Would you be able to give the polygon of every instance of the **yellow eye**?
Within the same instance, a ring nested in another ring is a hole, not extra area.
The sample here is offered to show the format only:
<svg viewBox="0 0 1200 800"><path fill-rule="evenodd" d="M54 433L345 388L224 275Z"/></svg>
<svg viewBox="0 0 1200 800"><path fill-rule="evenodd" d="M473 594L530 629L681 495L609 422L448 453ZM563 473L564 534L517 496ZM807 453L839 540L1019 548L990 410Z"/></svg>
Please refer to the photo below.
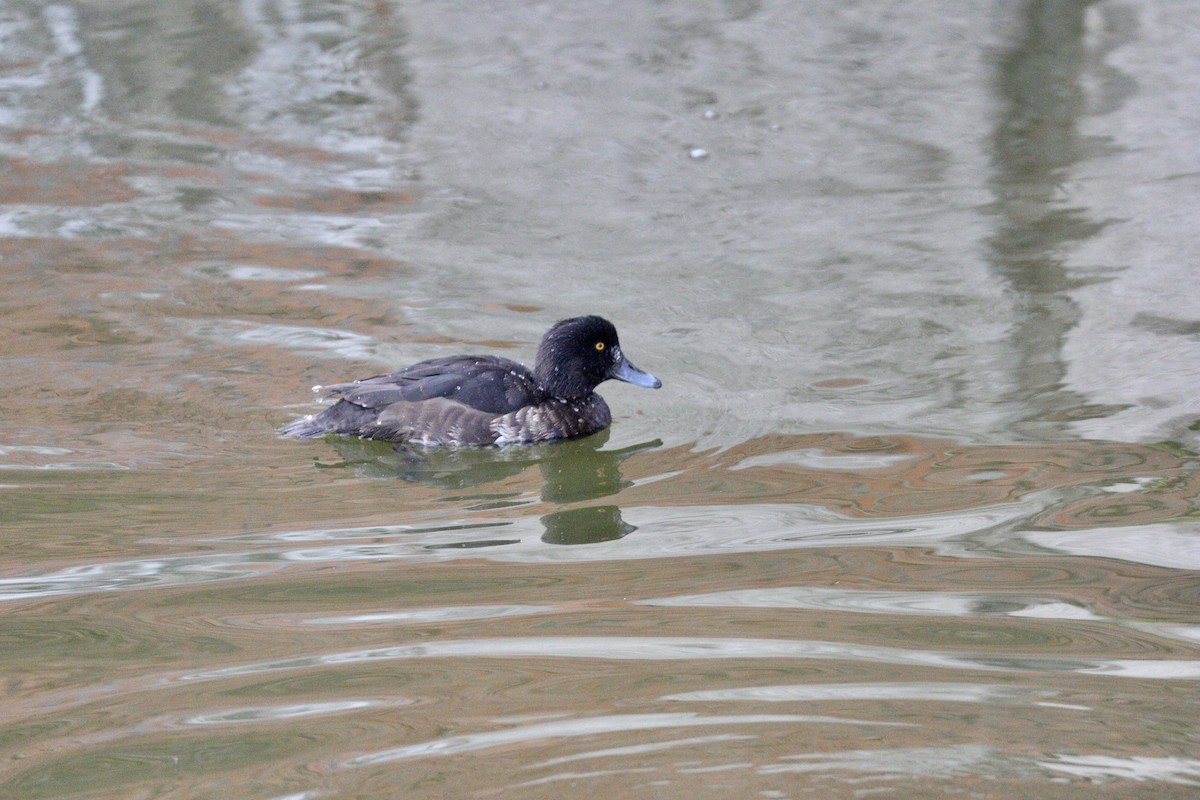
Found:
<svg viewBox="0 0 1200 800"><path fill-rule="evenodd" d="M606 346L604 342L600 341L595 344L595 349L598 351L603 351Z"/></svg>

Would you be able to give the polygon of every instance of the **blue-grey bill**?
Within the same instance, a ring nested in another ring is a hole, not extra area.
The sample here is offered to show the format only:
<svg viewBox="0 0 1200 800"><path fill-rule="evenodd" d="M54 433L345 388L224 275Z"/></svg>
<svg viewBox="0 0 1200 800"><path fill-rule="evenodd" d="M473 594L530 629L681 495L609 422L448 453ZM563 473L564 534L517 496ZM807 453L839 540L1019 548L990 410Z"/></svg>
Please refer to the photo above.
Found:
<svg viewBox="0 0 1200 800"><path fill-rule="evenodd" d="M620 362L613 371L611 377L628 383L647 388L660 388L662 383L658 378L637 368L626 359L622 358Z"/></svg>

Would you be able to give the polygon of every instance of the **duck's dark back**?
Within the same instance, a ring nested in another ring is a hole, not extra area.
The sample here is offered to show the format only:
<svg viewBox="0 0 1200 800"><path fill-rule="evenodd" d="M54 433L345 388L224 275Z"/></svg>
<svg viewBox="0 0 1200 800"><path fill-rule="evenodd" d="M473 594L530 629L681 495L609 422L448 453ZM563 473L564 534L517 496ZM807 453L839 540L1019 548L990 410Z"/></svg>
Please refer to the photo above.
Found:
<svg viewBox="0 0 1200 800"><path fill-rule="evenodd" d="M470 408L497 415L509 413L543 400L532 373L524 366L512 360L494 356L461 355L419 362L399 371L350 383L333 385L324 388L357 406L377 411L398 401L419 402L442 398L453 400Z"/></svg>

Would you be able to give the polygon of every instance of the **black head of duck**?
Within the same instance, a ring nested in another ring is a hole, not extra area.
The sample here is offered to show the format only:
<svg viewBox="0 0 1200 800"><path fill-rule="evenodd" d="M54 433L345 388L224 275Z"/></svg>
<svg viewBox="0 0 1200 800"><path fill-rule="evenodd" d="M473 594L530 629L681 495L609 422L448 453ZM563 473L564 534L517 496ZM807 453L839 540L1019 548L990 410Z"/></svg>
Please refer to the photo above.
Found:
<svg viewBox="0 0 1200 800"><path fill-rule="evenodd" d="M569 439L590 435L606 428L611 422L610 408L594 388L610 378L649 388L660 388L661 380L635 367L623 354L615 327L600 316L581 316L557 322L541 339L533 371L510 359L487 355L461 355L423 361L395 372L322 388L331 396L341 396L337 403L319 414L303 417L281 428L280 433L291 438L316 438L332 433L380 440L427 445L500 445Z"/></svg>

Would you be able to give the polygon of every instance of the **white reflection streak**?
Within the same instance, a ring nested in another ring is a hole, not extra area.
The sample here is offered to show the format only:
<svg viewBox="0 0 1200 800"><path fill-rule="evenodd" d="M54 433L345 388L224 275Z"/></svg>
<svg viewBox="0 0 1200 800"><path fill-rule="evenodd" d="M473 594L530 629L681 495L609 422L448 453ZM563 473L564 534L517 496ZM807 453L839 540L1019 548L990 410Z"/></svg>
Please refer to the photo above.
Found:
<svg viewBox="0 0 1200 800"><path fill-rule="evenodd" d="M387 225L379 219L348 216L336 216L332 214L306 215L296 213L283 218L271 218L275 234L285 238L316 238L323 246L337 246L351 248L361 248L364 239L379 232ZM259 233L262 223L255 218L239 217L216 218L209 223L214 228L246 234Z"/></svg>
<svg viewBox="0 0 1200 800"><path fill-rule="evenodd" d="M587 772L569 772L524 782L516 785L517 788L529 787L567 780L568 781L577 781L619 775L652 773L657 771L657 767L633 767L604 770L598 770Z"/></svg>
<svg viewBox="0 0 1200 800"><path fill-rule="evenodd" d="M48 5L42 10L53 38L58 54L65 60L78 62L77 67L80 77L82 96L81 111L86 114L95 110L99 105L103 97L103 82L100 75L85 65L82 46L79 40L79 32L78 21L72 8L64 5Z"/></svg>
<svg viewBox="0 0 1200 800"><path fill-rule="evenodd" d="M19 453L28 453L38 455L69 455L75 452L74 450L58 447L13 445L9 446L4 445L0 445L0 456L4 456Z"/></svg>
<svg viewBox="0 0 1200 800"><path fill-rule="evenodd" d="M977 745L961 745L952 747L922 748L902 748L801 754L785 757L790 763L781 763L760 767L759 774L804 773L836 770L889 775L910 775L926 777L953 777L968 774L990 775L1000 773L1002 765L1011 771L1009 762L1003 762L994 749Z"/></svg>
<svg viewBox="0 0 1200 800"><path fill-rule="evenodd" d="M397 545L371 544L277 551L264 550L200 556L178 556L82 565L63 569L48 574L0 579L0 601L24 600L57 595L115 591L258 577L283 568L293 562L310 563L329 563L402 557L436 559L438 555L424 546L406 543ZM425 536L446 541L461 541L461 531L442 526ZM354 533L375 538L382 538L381 528L368 528ZM287 541L286 534L278 539Z"/></svg>
<svg viewBox="0 0 1200 800"><path fill-rule="evenodd" d="M343 712L367 708L378 704L372 701L338 701L323 703L302 704L287 706L261 707L251 707L221 712L193 716L184 720L187 725L222 725L242 723L281 720Z"/></svg>
<svg viewBox="0 0 1200 800"><path fill-rule="evenodd" d="M747 457L730 468L734 471L754 467L769 467L779 465L791 465L814 469L842 470L850 471L888 468L898 463L915 460L918 456L914 454L898 455L871 455L835 454L815 448L800 449Z"/></svg>
<svg viewBox="0 0 1200 800"><path fill-rule="evenodd" d="M743 687L698 691L666 695L659 699L666 701L711 702L731 701L740 702L783 702L843 700L888 700L987 703L1018 699L1022 696L1049 697L1056 693L1037 691L1000 685L963 683L932 683L861 683L805 684Z"/></svg>
<svg viewBox="0 0 1200 800"><path fill-rule="evenodd" d="M1195 643L1200 642L1200 625L1195 625L1179 623L1125 622L1124 624L1129 628L1163 638L1168 638Z"/></svg>
<svg viewBox="0 0 1200 800"><path fill-rule="evenodd" d="M1030 509L1017 504L1000 505L968 513L937 514L881 520L845 519L812 507L761 504L736 507L696 506L686 508L631 507L627 510L639 527L655 530L653 536L631 537L579 547L548 546L541 539L544 529L537 519L506 519L505 524L504 539L517 540L486 548L454 549L430 549L430 545L462 541L462 532L443 528L409 537L403 543L377 543L295 551L286 556L297 561L381 559L428 559L485 558L500 562L535 563L571 563L681 557L710 553L746 553L803 548L853 545L909 545L930 546L946 552L960 552L951 542L1027 515ZM275 534L281 539L291 534Z"/></svg>
<svg viewBox="0 0 1200 800"><path fill-rule="evenodd" d="M1116 779L1132 780L1141 782L1153 780L1190 786L1200 786L1200 771L1200 761L1170 757L1116 757L1100 755L1068 755L1056 754L1057 761L1038 761L1039 765L1045 768L1093 780Z"/></svg>
<svg viewBox="0 0 1200 800"><path fill-rule="evenodd" d="M183 680L206 680L310 667L422 658L534 658L588 658L606 660L683 660L748 658L821 659L864 661L937 667L1010 671L994 663L982 663L956 655L831 642L770 639L677 637L673 638L625 637L542 636L440 641L288 659L205 671L185 676ZM1072 666L1082 663L1073 659Z"/></svg>
<svg viewBox="0 0 1200 800"><path fill-rule="evenodd" d="M782 588L737 590L697 595L685 595L636 601L637 605L676 607L792 608L817 609L867 613L894 613L961 616L971 614L982 602L997 599L993 596L940 592L914 592L832 589L821 587L780 587Z"/></svg>
<svg viewBox="0 0 1200 800"><path fill-rule="evenodd" d="M692 507L684 518L674 518L675 509L638 508L636 512L650 517L649 526L657 527L656 536L633 537L581 547L550 546L540 540L545 528L534 518L464 524L445 524L424 528L403 525L279 533L264 538L270 542L341 540L370 537L370 542L278 551L270 550L200 556L181 556L86 565L34 577L0 579L0 601L89 592L121 590L252 577L295 563L341 563L366 560L442 561L466 557L518 563L568 563L674 557L719 552L747 552L841 545L850 542L858 545L898 543L936 545L981 530L1023 513L1017 506L999 506L971 514L932 515L890 520L845 520L808 507L790 508L765 505L740 507L735 514L725 507ZM466 530L503 527L504 541L485 548L440 548L433 545L463 543ZM323 341L326 330L279 327L274 334L285 339L297 330L300 342ZM351 345L356 348L371 339L351 335ZM329 341L336 347L345 335L334 330ZM754 531L750 536L732 537L733 530ZM201 326L211 334L221 326ZM243 541L249 537L233 536L228 541ZM401 541L377 541L394 535ZM249 541L263 541L264 537L255 534ZM659 513L669 515L656 522Z"/></svg>
<svg viewBox="0 0 1200 800"><path fill-rule="evenodd" d="M1077 556L1109 558L1129 562L1176 569L1200 570L1200 526L1193 523L1157 523L1147 525L1060 531L1028 531L1021 533L1022 538L1040 547Z"/></svg>
<svg viewBox="0 0 1200 800"><path fill-rule="evenodd" d="M130 470L128 466L112 462L60 462L56 463L37 465L13 464L0 464L0 470L35 471L85 471L108 470Z"/></svg>
<svg viewBox="0 0 1200 800"><path fill-rule="evenodd" d="M369 359L375 355L376 340L368 336L338 329L276 324L257 324L226 320L211 321L196 328L196 333L201 336L224 341L231 339L244 342L272 344L295 350L328 353L344 358Z"/></svg>
<svg viewBox="0 0 1200 800"><path fill-rule="evenodd" d="M254 264L229 264L227 265L216 265L199 270L200 274L221 278L232 281L263 282L289 282L306 279L323 277L326 273L322 271L275 267L270 267Z"/></svg>
<svg viewBox="0 0 1200 800"><path fill-rule="evenodd" d="M384 623L389 624L420 624L496 618L514 616L522 616L546 613L557 610L550 606L518 605L496 605L494 606L457 606L437 607L309 619L304 622L313 625L340 625Z"/></svg>
<svg viewBox="0 0 1200 800"><path fill-rule="evenodd" d="M157 586L187 584L258 576L282 568L282 564L264 563L251 554L232 554L228 556L181 557L87 565L64 569L47 575L0 579L0 601L24 600L57 595L125 590Z"/></svg>
<svg viewBox="0 0 1200 800"><path fill-rule="evenodd" d="M1093 666L1079 668L1077 672L1134 678L1163 679L1200 679L1200 661L1143 660L1123 659L1113 659L1099 662Z"/></svg>
<svg viewBox="0 0 1200 800"><path fill-rule="evenodd" d="M525 765L526 770L555 766L565 763L594 758L605 758L619 756L638 755L683 747L730 741L739 741L750 740L757 737L747 734L725 734L710 736L696 737L597 750L554 758L535 764Z"/></svg>
<svg viewBox="0 0 1200 800"><path fill-rule="evenodd" d="M209 680L286 670L368 662L430 658L584 658L604 660L678 660L770 658L843 660L997 672L1028 672L1093 673L1125 677L1168 679L1200 679L1200 661L1104 660L1077 658L1054 659L964 655L820 641L742 638L655 637L598 637L544 636L441 641L278 660L193 673L181 677L184 681Z"/></svg>
<svg viewBox="0 0 1200 800"><path fill-rule="evenodd" d="M692 713L617 715L547 722L495 731L444 738L356 757L344 763L350 768L418 757L451 755L502 746L545 739L587 736L609 733L695 726L804 723L910 727L907 723L882 722L802 715L751 715L703 716Z"/></svg>
<svg viewBox="0 0 1200 800"><path fill-rule="evenodd" d="M822 587L778 587L769 589L734 590L697 595L685 595L634 601L636 605L667 607L784 608L827 610L848 613L893 614L939 616L1005 616L1019 618L1110 623L1161 638L1200 643L1200 625L1133 621L1103 616L1083 606L1057 600L1047 600L1000 593L959 593L932 591L915 592L841 589Z"/></svg>

